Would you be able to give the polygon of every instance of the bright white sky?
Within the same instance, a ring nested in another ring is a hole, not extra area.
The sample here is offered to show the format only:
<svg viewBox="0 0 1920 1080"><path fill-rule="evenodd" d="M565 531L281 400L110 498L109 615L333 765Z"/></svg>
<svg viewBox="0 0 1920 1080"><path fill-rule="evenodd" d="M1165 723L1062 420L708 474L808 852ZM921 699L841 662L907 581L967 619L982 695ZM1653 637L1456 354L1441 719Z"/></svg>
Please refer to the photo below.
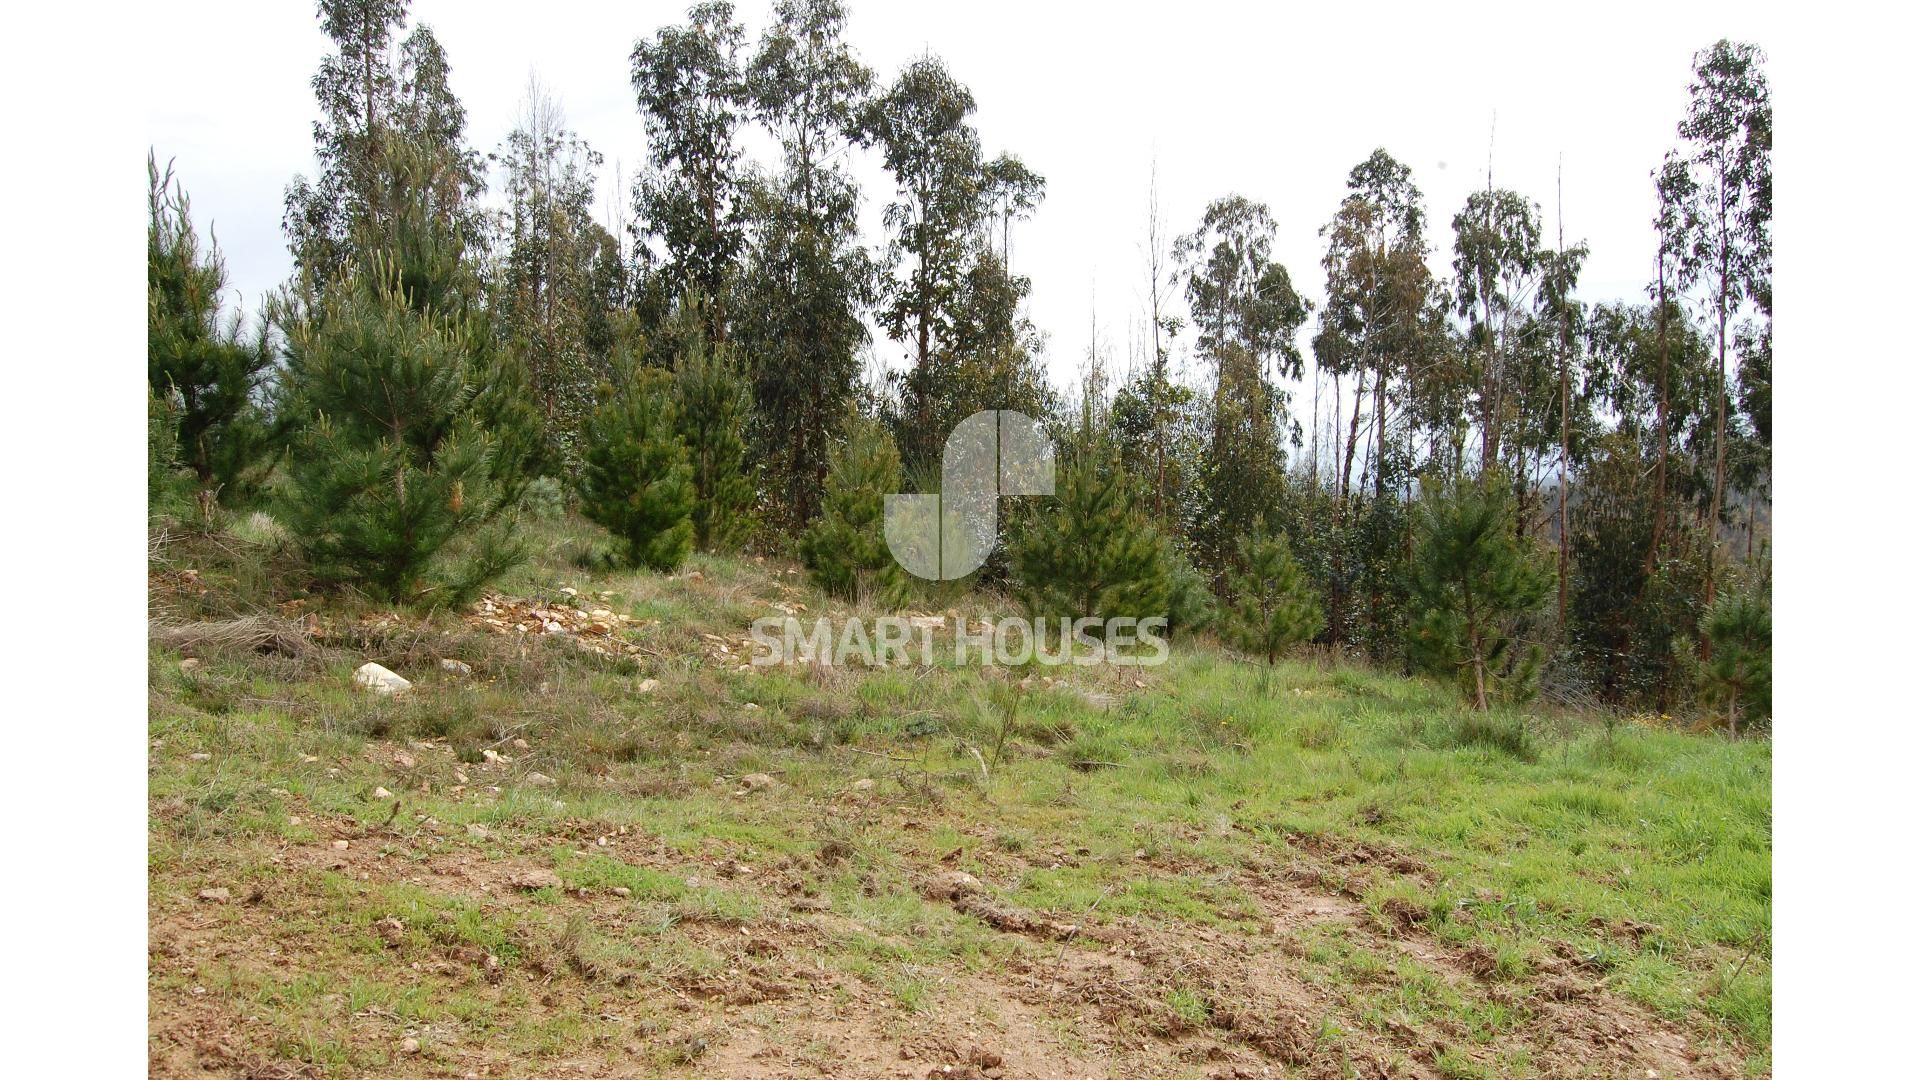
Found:
<svg viewBox="0 0 1920 1080"><path fill-rule="evenodd" d="M1033 279L1030 315L1049 338L1048 363L1055 385L1070 387L1081 369L1094 326L1120 369L1143 307L1143 244L1149 171L1157 158L1163 214L1173 232L1191 230L1209 200L1234 191L1268 203L1278 226L1276 253L1306 295L1321 295L1319 228L1337 208L1347 171L1379 145L1410 166L1426 198L1436 269L1450 260L1450 220L1470 190L1485 184L1491 135L1494 180L1538 201L1549 238L1554 235L1556 165L1563 161L1565 238L1593 246L1581 291L1588 300L1639 297L1652 265L1650 180L1684 107L1692 52L1723 36L1771 45L1772 18L1740 9L1705 12L1681 4L1620 4L1549 17L1538 4L1469 15L1420 4L1395 13L1379 6L1233 4L1202 0L1137 9L997 0L939 6L852 0L849 39L884 83L911 57L931 49L975 92L984 151L1013 151L1048 178L1047 202L1014 236L1013 267ZM292 269L279 226L284 188L296 173L313 174L310 77L328 46L310 4L220 0L155 21L148 54L174 58L149 105L148 137L160 160L175 159L202 228L214 225L235 286L249 310ZM453 87L469 110L468 140L482 152L498 146L512 125L531 72L560 100L570 125L606 156L601 199L611 198L614 161L632 178L646 151L628 79L633 41L685 15L681 0L582 0L541 9L517 4L415 0L414 20L431 24L450 56ZM875 154L860 163L867 243L881 241L879 211L892 193ZM737 7L753 41L767 18L772 0L746 0ZM903 350L877 337L876 358L897 365Z"/></svg>

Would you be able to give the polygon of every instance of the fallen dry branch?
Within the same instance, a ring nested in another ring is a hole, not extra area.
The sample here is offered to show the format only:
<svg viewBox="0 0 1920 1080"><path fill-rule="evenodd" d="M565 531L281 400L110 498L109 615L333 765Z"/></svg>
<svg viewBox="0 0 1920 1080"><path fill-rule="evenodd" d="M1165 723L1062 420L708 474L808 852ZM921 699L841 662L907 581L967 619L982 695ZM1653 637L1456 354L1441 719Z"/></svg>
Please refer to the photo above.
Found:
<svg viewBox="0 0 1920 1080"><path fill-rule="evenodd" d="M301 657L314 653L316 647L299 624L270 616L249 616L231 620L183 623L163 623L149 620L150 642L187 653L233 651L246 651Z"/></svg>

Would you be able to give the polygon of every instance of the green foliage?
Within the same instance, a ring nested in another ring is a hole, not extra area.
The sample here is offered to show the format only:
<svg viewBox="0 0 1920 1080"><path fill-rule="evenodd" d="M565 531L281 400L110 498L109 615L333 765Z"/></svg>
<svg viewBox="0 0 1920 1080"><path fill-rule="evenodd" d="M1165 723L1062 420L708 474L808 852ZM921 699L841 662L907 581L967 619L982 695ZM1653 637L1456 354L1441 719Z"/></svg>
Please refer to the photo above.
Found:
<svg viewBox="0 0 1920 1080"><path fill-rule="evenodd" d="M537 454L538 428L528 400L525 368L498 343L479 301L478 279L466 255L460 161L426 144L391 138L383 146L382 216L363 219L353 235L357 262L291 319L281 416L298 434L287 464L292 483L282 516L323 580L363 583L384 599L456 605L520 558L510 521Z"/></svg>
<svg viewBox="0 0 1920 1080"><path fill-rule="evenodd" d="M1218 604L1205 577L1194 564L1182 545L1170 541L1167 545L1168 610L1169 632L1191 632L1204 630L1213 625L1218 617Z"/></svg>
<svg viewBox="0 0 1920 1080"><path fill-rule="evenodd" d="M1235 601L1225 622L1229 638L1242 651L1265 659L1271 667L1292 644L1311 639L1326 625L1320 602L1306 581L1284 534L1268 535L1258 531L1241 543L1241 562L1245 569L1233 576L1232 591Z"/></svg>
<svg viewBox="0 0 1920 1080"><path fill-rule="evenodd" d="M238 312L228 321L221 317L221 294L227 280L217 245L203 252L192 224L187 197L174 180L170 168L163 174L149 155L148 305L150 424L171 429L163 437L152 431L149 438L161 438L179 464L191 469L200 488L230 499L246 497L261 478L268 445L268 427L262 399L274 365L265 327L250 337L243 333Z"/></svg>
<svg viewBox="0 0 1920 1080"><path fill-rule="evenodd" d="M816 584L834 595L852 599L897 597L905 587L905 574L888 549L884 534L884 496L900 491L901 461L887 429L873 421L856 417L848 422L845 439L830 450L821 514L799 541L799 555Z"/></svg>
<svg viewBox="0 0 1920 1080"><path fill-rule="evenodd" d="M1720 703L1726 710L1729 734L1737 736L1741 717L1756 718L1771 714L1771 613L1765 597L1756 589L1740 589L1721 594L1707 614L1704 629L1712 651L1700 674L1710 700Z"/></svg>
<svg viewBox="0 0 1920 1080"><path fill-rule="evenodd" d="M857 59L844 37L847 14L839 0L781 0L745 75L757 116L780 141L783 168L750 184L748 209L751 244L741 278L736 337L751 365L759 438L771 502L793 525L805 525L818 512L830 446L837 437L859 379L859 348L869 338L861 309L873 298L874 266L859 237L859 186L845 163L847 150L864 139L859 120L872 84L872 72Z"/></svg>
<svg viewBox="0 0 1920 1080"><path fill-rule="evenodd" d="M623 544L626 563L665 572L679 567L693 545L696 491L685 445L675 428L675 409L670 386L662 373L635 369L588 420L583 466L575 482L584 515L607 528Z"/></svg>
<svg viewBox="0 0 1920 1080"><path fill-rule="evenodd" d="M641 177L634 194L644 230L659 239L667 256L662 275L671 301L697 294L707 298L706 331L716 341L727 340L729 298L744 242L741 153L736 138L748 103L738 57L745 35L729 2L711 0L691 7L686 25L662 27L651 39L638 41L631 55L631 81L647 132L651 169Z"/></svg>
<svg viewBox="0 0 1920 1080"><path fill-rule="evenodd" d="M1042 618L1166 617L1171 588L1167 540L1141 511L1115 462L1084 451L1059 470L1054 504L1042 507L1010 551L1010 563L1019 594L1030 614Z"/></svg>
<svg viewBox="0 0 1920 1080"><path fill-rule="evenodd" d="M410 308L398 274L378 258L348 286L334 290L320 309L290 329L289 341L290 407L305 424L288 460L293 489L282 515L323 579L366 584L383 599L458 603L518 558L500 518L518 488L518 476L502 475L501 436L478 406L474 384L510 378L510 370L488 364L495 357L473 324Z"/></svg>
<svg viewBox="0 0 1920 1080"><path fill-rule="evenodd" d="M1525 617L1534 612L1552 587L1552 577L1515 535L1513 508L1504 482L1497 474L1447 485L1427 484L1415 512L1417 549L1413 565L1412 593L1416 617L1410 630L1410 648L1415 662L1434 672L1459 679L1473 707L1485 710L1495 696L1511 700L1528 696L1541 659L1539 646L1519 641L1518 629Z"/></svg>
<svg viewBox="0 0 1920 1080"><path fill-rule="evenodd" d="M746 517L756 492L748 471L746 434L752 409L750 392L724 347L709 346L703 335L695 334L680 355L673 378L675 428L686 448L695 496L692 518L695 545L703 551L731 549L748 525Z"/></svg>

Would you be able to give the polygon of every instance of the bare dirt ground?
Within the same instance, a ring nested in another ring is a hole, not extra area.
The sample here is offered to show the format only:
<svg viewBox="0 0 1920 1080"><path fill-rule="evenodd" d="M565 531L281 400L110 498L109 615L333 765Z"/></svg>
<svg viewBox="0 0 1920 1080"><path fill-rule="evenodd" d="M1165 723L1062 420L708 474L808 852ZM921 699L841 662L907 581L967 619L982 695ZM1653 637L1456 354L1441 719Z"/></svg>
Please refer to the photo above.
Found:
<svg viewBox="0 0 1920 1080"><path fill-rule="evenodd" d="M351 974L313 987L328 1042L392 1056L377 1071L385 1075L478 1077L703 1075L753 1077L1425 1077L1473 1074L1488 1062L1524 1063L1544 1076L1718 1077L1740 1074L1738 1059L1600 988L1572 956L1532 972L1530 989L1497 980L1487 955L1446 946L1421 932L1417 910L1384 926L1352 897L1352 877L1325 872L1335 865L1367 874L1422 874L1417 859L1375 850L1298 850L1237 875L1260 907L1251 932L1127 917L1080 924L1021 910L997 900L992 868L1016 873L1020 858L992 850L982 877L931 864L915 869L920 895L983 922L1004 944L976 961L928 965L909 1008L898 994L822 959L836 941L862 932L822 894L828 860L783 858L755 868L718 843L691 859L636 831L604 838L582 823L579 850L750 893L763 914L746 922L682 920L671 931L723 960L710 970L636 972L598 964L559 945L533 945L510 967L478 945L421 946L399 918L372 926L387 948L356 959L385 980L435 996L474 999L476 1013L569 1018L558 1053L531 1059L513 1044L402 1022L376 1004L354 1008ZM250 853L273 871L222 898L157 892L151 903L151 1066L154 1076L292 1077L333 1071L266 1051L276 1040L239 994L211 992L196 979L218 968L255 973L262 985L305 971L339 882L408 887L546 921L585 919L598 934L618 936L650 916L645 906L611 891L562 890L541 853L552 838L493 834L484 850L474 837L430 823L412 837L316 814L310 843L264 842ZM1331 1032L1324 1018L1340 1012L1344 989L1303 962L1311 941L1329 935L1392 961L1376 971L1381 982L1405 982L1405 966L1475 1002L1523 1010L1525 1020L1477 1045L1466 1026L1446 1016ZM1204 1006L1185 1014L1167 1002L1177 986ZM1139 859L1139 875L1176 873L1185 868ZM880 808L910 828L922 807Z"/></svg>

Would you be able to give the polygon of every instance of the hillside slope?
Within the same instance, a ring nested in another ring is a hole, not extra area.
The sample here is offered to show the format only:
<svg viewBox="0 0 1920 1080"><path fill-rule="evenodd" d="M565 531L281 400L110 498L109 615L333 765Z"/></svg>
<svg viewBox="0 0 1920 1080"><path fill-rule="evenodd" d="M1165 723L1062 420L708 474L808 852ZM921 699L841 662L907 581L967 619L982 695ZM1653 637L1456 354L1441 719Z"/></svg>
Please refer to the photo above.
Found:
<svg viewBox="0 0 1920 1080"><path fill-rule="evenodd" d="M229 536L159 545L152 564L150 684L150 1050L155 1075L306 1076L1729 1076L1767 1069L1770 999L1770 745L1557 714L1469 716L1442 687L1341 666L1284 664L1266 686L1256 669L1204 642L1178 641L1166 667L1039 669L1024 683L982 668L745 668L753 617L835 610L791 565L701 556L681 575L589 574L572 567L564 527L479 610L423 616L301 596L272 547ZM353 670L372 659L415 682L394 698L355 688Z"/></svg>

